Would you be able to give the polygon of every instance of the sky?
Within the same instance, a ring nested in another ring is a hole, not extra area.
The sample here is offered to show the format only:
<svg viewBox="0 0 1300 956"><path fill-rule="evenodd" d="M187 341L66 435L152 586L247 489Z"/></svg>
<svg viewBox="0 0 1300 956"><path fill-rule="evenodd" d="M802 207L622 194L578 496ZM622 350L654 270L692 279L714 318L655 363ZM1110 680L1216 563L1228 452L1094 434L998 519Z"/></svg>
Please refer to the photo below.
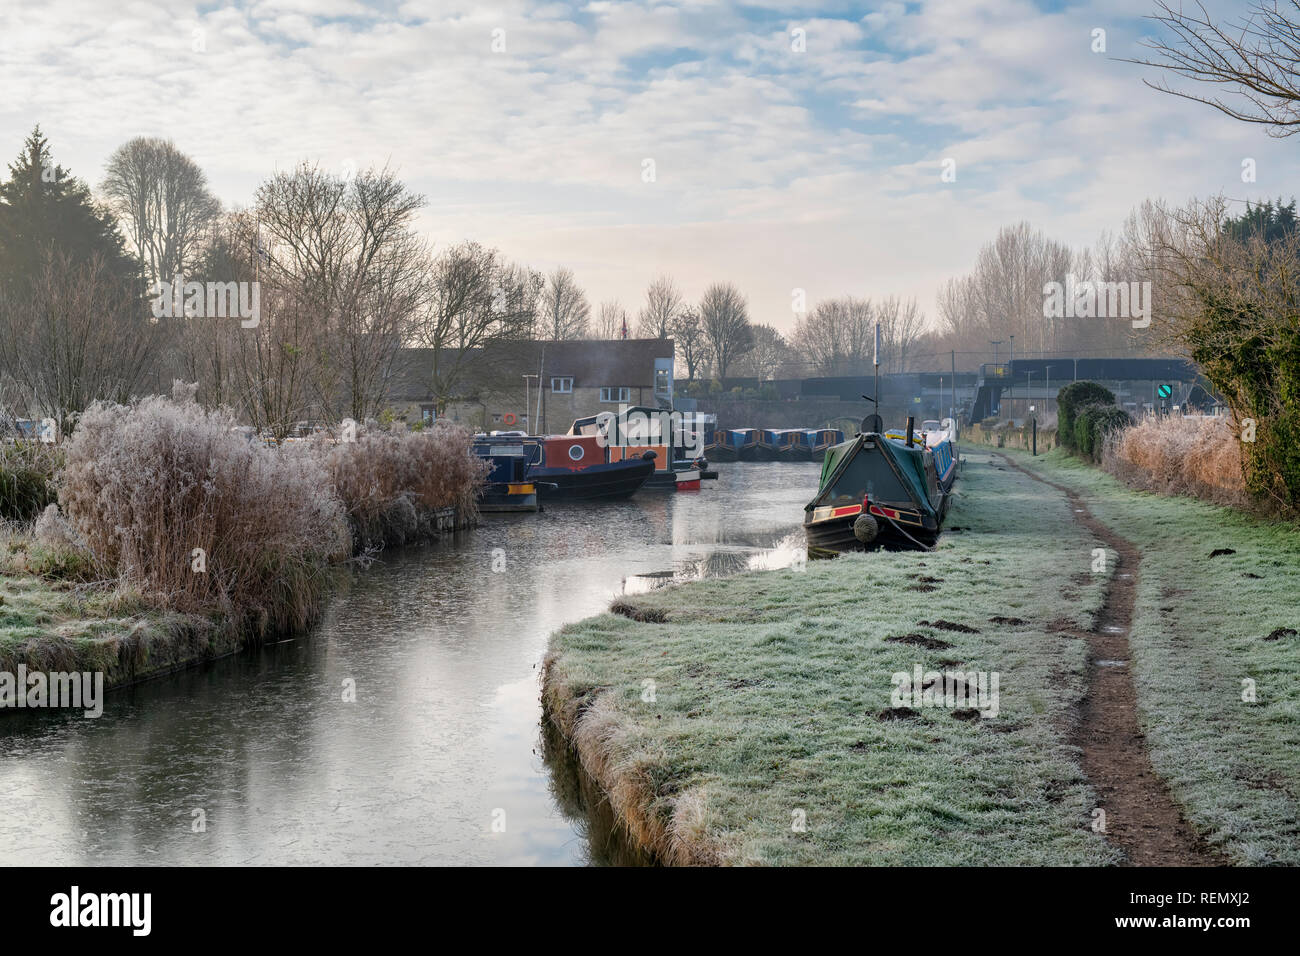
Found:
<svg viewBox="0 0 1300 956"><path fill-rule="evenodd" d="M1089 246L1147 197L1179 202L1218 193L1243 201L1294 194L1300 141L1270 139L1261 129L1142 85L1158 72L1122 60L1145 55L1142 39L1158 35L1154 0L815 3L787 2L389 2L278 0L234 4L103 0L0 0L0 157L9 162L38 122L58 162L97 187L110 151L134 135L167 137L204 167L214 191L228 206L248 206L260 181L305 159L343 173L386 163L427 200L419 227L438 246L475 239L539 270L571 267L593 304L616 298L635 315L650 279L666 271L693 300L713 281L732 281L747 295L752 319L789 331L795 322L794 289L803 290L808 305L838 295L915 297L933 323L938 285L967 270L998 228L1025 219L1059 241ZM1210 11L1235 15L1245 3L1215 3ZM1256 182L1241 182L1245 159L1255 160Z"/></svg>

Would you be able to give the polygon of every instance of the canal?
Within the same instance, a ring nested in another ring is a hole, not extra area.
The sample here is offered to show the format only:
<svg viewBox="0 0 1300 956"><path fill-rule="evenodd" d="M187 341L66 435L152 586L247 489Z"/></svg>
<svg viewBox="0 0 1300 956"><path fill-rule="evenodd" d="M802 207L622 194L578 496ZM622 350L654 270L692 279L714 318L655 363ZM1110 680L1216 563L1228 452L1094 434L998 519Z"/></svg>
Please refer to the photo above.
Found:
<svg viewBox="0 0 1300 956"><path fill-rule="evenodd" d="M789 564L802 548L802 507L816 493L817 464L732 464L698 493L642 492L629 501L586 506L555 505L538 515L484 516L480 528L435 545L394 552L352 577L319 627L309 635L110 694L97 721L63 713L14 713L0 719L0 861L6 864L439 864L580 865L630 861L571 760L544 735L539 700L538 670L554 628L605 610L614 597L677 581Z"/></svg>

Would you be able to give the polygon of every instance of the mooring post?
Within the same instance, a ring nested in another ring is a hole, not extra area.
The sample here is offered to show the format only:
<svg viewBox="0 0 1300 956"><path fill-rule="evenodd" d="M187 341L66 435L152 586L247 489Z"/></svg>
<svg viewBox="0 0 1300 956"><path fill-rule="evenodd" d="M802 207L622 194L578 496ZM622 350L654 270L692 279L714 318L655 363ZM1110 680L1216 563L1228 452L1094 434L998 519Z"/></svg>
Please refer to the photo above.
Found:
<svg viewBox="0 0 1300 956"><path fill-rule="evenodd" d="M1032 418L1032 455L1036 457L1036 441L1037 427L1036 416Z"/></svg>

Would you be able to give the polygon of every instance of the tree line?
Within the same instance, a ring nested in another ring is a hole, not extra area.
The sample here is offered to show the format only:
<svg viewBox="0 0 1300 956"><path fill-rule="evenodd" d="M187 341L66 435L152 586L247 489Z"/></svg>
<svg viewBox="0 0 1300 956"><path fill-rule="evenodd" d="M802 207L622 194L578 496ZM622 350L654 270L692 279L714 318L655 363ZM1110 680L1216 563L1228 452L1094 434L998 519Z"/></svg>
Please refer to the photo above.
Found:
<svg viewBox="0 0 1300 956"><path fill-rule="evenodd" d="M206 405L229 405L253 425L282 438L302 418L363 420L384 410L404 346L430 350L431 391L440 410L483 377L481 352L493 344L530 340L672 338L687 379L852 373L869 363L874 322L881 322L888 360L900 369L924 321L912 301L825 300L799 319L789 339L771 325L752 321L749 301L733 282L713 282L697 302L689 302L670 275L655 276L635 317L615 299L592 306L572 271L561 266L546 274L510 260L498 249L468 241L434 249L415 227L425 201L385 166L343 175L308 161L264 179L246 208L224 209L199 165L168 140L134 137L111 153L97 194L54 159L49 142L37 126L0 184L0 406L55 419L68 432L78 412L98 398L123 402L137 394L167 392L174 377L198 383L198 398ZM226 299L255 286L257 314L233 323Z"/></svg>

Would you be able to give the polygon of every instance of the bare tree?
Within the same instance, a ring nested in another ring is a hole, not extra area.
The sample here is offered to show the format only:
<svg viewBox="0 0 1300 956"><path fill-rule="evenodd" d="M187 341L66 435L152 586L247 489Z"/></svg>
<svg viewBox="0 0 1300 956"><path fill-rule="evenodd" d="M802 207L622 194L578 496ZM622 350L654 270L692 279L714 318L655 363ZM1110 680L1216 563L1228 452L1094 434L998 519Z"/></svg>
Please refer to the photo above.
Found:
<svg viewBox="0 0 1300 956"><path fill-rule="evenodd" d="M242 403L242 392L239 384L235 360L239 335L246 331L236 322L206 317L171 323L175 332L169 337L172 368L186 382L197 383L197 399L209 408L223 404L238 408ZM202 248L192 267L192 278L201 282L250 282L255 280L254 253L250 247L254 234L251 214L244 212L222 215L210 226Z"/></svg>
<svg viewBox="0 0 1300 956"><path fill-rule="evenodd" d="M1057 350L1060 344L1053 338L1062 326L1044 316L1044 286L1050 282L1065 282L1069 274L1079 269L1075 254L1068 247L1050 239L1026 221L1000 229L994 239L980 248L973 271L944 285L938 296L941 321L957 345L973 350L988 348L988 340L1009 341L1011 335L1016 337L1016 354Z"/></svg>
<svg viewBox="0 0 1300 956"><path fill-rule="evenodd" d="M704 363L706 347L699 313L689 308L685 308L672 318L669 329L677 351L686 367L688 381L693 381Z"/></svg>
<svg viewBox="0 0 1300 956"><path fill-rule="evenodd" d="M725 378L730 367L735 360L753 347L753 335L745 298L732 283L714 283L707 288L700 304L700 315L703 334L716 375L720 379Z"/></svg>
<svg viewBox="0 0 1300 956"><path fill-rule="evenodd" d="M310 417L315 406L314 365L318 354L315 349L317 314L313 305L299 294L295 287L273 284L262 287L260 324L250 329L239 328L234 338L232 362L240 409L254 427L269 434L279 441L290 435L296 422Z"/></svg>
<svg viewBox="0 0 1300 956"><path fill-rule="evenodd" d="M442 251L431 266L431 303L415 330L414 341L432 351L432 391L439 416L444 413L449 402L461 395L471 378L482 377L484 350L500 343L526 339L533 331L543 276L505 261L497 251L469 241Z"/></svg>
<svg viewBox="0 0 1300 956"><path fill-rule="evenodd" d="M1221 26L1213 22L1203 3L1195 4L1199 13L1176 9L1160 0L1157 13L1150 18L1172 30L1173 40L1146 40L1144 45L1156 52L1157 59L1126 61L1157 67L1189 80L1216 85L1224 89L1233 100L1181 92L1162 82L1143 81L1153 89L1205 104L1243 122L1264 125L1273 137L1291 136L1300 129L1300 4L1298 0L1255 2L1243 20Z"/></svg>
<svg viewBox="0 0 1300 956"><path fill-rule="evenodd" d="M42 416L55 419L65 433L73 427L75 415L95 400L128 401L152 368L164 330L151 321L131 285L114 276L101 256L79 259L54 249L45 253L38 271L20 291L15 288L0 289L0 364Z"/></svg>
<svg viewBox="0 0 1300 956"><path fill-rule="evenodd" d="M311 384L319 408L325 416L336 421L346 414L359 420L378 413L386 400L397 354L416 317L429 301L427 246L413 229L414 218L425 199L409 191L389 168L368 170L346 180L305 162L291 172L278 173L257 189L258 234L255 238L259 255L265 255L264 277L284 285L288 299L317 314L318 326L308 345L315 351Z"/></svg>
<svg viewBox="0 0 1300 956"><path fill-rule="evenodd" d="M591 337L598 340L612 340L621 339L627 327L628 316L626 311L617 300L609 300L601 303L598 309L596 321Z"/></svg>
<svg viewBox="0 0 1300 956"><path fill-rule="evenodd" d="M890 296L880 301L876 309L876 318L880 325L882 353L881 360L887 371L901 373L908 371L908 353L924 330L925 320L914 298L903 303L897 296Z"/></svg>
<svg viewBox="0 0 1300 956"><path fill-rule="evenodd" d="M585 294L577 284L573 272L567 268L559 267L548 276L539 307L539 338L551 340L579 339L586 337L590 313L590 307Z"/></svg>
<svg viewBox="0 0 1300 956"><path fill-rule="evenodd" d="M172 142L156 138L137 137L119 146L109 158L101 187L115 212L122 221L151 282L169 281L193 265L208 227L220 211L220 203L209 190L204 172L192 159L176 148Z"/></svg>
<svg viewBox="0 0 1300 956"><path fill-rule="evenodd" d="M670 336L672 322L682 310L684 300L671 277L664 273L653 280L647 288L646 303L640 312L637 333L639 337L664 339Z"/></svg>
<svg viewBox="0 0 1300 956"><path fill-rule="evenodd" d="M753 348L739 359L738 366L746 373L751 374L762 382L771 380L786 363L789 355L789 347L781 333L771 326L764 324L756 324L752 326L753 340Z"/></svg>
<svg viewBox="0 0 1300 956"><path fill-rule="evenodd" d="M798 322L794 334L795 346L815 371L827 376L865 374L873 359L875 311L871 301L848 296L820 301L809 314Z"/></svg>

